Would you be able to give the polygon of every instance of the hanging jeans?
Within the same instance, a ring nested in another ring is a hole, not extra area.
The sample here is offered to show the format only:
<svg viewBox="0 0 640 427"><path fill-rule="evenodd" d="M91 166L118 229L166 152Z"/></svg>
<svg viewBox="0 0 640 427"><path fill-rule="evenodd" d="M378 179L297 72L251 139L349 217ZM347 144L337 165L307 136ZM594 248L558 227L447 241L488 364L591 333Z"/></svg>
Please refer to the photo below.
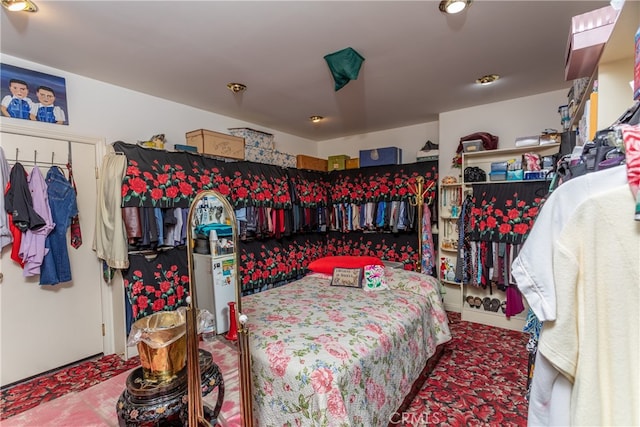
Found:
<svg viewBox="0 0 640 427"><path fill-rule="evenodd" d="M71 224L72 218L78 214L76 195L72 186L58 167L52 167L46 175L47 191L53 221L55 225L54 229L50 232L45 241L45 247L50 249L44 258L41 268L40 279L40 285L53 285L71 280L71 273L66 236L68 228Z"/></svg>

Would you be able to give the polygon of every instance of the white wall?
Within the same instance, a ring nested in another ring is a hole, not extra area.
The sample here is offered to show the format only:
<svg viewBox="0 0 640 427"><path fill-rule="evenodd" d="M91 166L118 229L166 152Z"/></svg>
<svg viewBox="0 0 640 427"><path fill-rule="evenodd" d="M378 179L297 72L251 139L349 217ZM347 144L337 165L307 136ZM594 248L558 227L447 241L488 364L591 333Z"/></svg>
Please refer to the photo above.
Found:
<svg viewBox="0 0 640 427"><path fill-rule="evenodd" d="M416 161L416 154L428 139L439 145L439 176L458 175L458 170L451 169L451 161L459 143L460 138L469 134L484 131L499 136L499 148L507 148L515 146L516 137L537 135L547 128L561 129L560 117L557 111L558 106L566 104L567 90L560 90L541 94L464 109L441 113L439 117L439 121L324 141L318 143L318 156L325 158L331 155L345 154L358 159L359 150L395 146L403 149L403 163L411 163Z"/></svg>
<svg viewBox="0 0 640 427"><path fill-rule="evenodd" d="M459 143L460 138L476 132L488 132L499 137L499 143L498 148L507 148L514 147L516 138L526 136L538 135L546 128L561 130L560 117L557 111L559 106L566 104L567 89L530 96L464 109L442 113L439 117L440 132L439 137L439 177L448 175L459 176L459 169L451 168L451 162Z"/></svg>
<svg viewBox="0 0 640 427"><path fill-rule="evenodd" d="M118 140L130 143L145 140L156 134L164 133L167 139L169 148L176 144L184 144L186 132L203 128L214 131L228 133L227 129L233 127L249 127L274 134L275 146L279 151L295 154L317 155L317 144L313 141L223 116L137 92L31 62L12 56L0 54L0 62L65 78L66 82L69 126L61 126L65 132L82 135L102 137L108 144ZM5 119L20 126L28 125L50 128L50 124L38 123L25 120Z"/></svg>
<svg viewBox="0 0 640 427"><path fill-rule="evenodd" d="M434 143L438 143L438 121L393 129L347 137L323 141L318 144L318 157L326 158L331 155L347 155L353 158L359 158L359 150L394 146L402 149L402 163L412 163L416 161L416 154L423 146L428 139Z"/></svg>

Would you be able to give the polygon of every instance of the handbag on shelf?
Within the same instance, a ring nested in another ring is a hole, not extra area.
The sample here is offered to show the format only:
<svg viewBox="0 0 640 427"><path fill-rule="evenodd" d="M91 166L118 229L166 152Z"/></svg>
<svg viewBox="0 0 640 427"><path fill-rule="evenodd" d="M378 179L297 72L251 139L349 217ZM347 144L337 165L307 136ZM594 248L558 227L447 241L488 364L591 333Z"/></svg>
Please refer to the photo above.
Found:
<svg viewBox="0 0 640 427"><path fill-rule="evenodd" d="M464 169L464 182L486 182L486 173L482 168L471 166Z"/></svg>

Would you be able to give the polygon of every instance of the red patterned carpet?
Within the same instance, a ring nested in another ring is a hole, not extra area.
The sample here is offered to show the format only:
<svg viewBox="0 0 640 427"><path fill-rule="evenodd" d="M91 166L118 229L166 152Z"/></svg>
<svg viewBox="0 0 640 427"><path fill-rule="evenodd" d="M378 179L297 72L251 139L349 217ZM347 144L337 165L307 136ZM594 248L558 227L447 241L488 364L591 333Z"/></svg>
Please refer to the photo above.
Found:
<svg viewBox="0 0 640 427"><path fill-rule="evenodd" d="M461 321L458 313L449 313L453 338L447 345L442 357L404 414L400 414L403 419L398 425L405 427L440 426L526 426L527 412L527 403L524 397L526 386L527 354L525 346L528 338L527 334ZM80 391L139 365L139 359L135 358L125 362L115 355L109 355L96 360L87 361L1 390L0 421L73 391Z"/></svg>
<svg viewBox="0 0 640 427"><path fill-rule="evenodd" d="M449 313L450 325L453 337L446 347L442 357L403 416L404 420L401 426L412 427L437 425L448 426L526 426L528 406L525 396L528 353L525 347L529 336L525 333L460 321L460 316L456 313Z"/></svg>
<svg viewBox="0 0 640 427"><path fill-rule="evenodd" d="M18 384L1 390L0 401L0 421L37 406L42 403L50 401L68 393L81 391L140 365L139 357L134 357L125 362L117 355L108 355L98 359L86 361L51 373L42 375Z"/></svg>

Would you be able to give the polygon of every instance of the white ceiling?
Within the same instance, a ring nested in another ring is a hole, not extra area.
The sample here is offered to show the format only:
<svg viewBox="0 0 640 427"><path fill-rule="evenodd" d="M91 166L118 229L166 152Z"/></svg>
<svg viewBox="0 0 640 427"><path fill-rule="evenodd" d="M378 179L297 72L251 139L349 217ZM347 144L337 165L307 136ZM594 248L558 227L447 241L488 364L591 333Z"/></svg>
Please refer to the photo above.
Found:
<svg viewBox="0 0 640 427"><path fill-rule="evenodd" d="M572 16L608 5L607 1L500 1L476 0L467 12L449 17L441 13L435 1L49 1L35 0L41 10L35 14L11 14L3 9L1 20L1 52L23 59L309 139L317 141L438 120L438 113L570 87L564 78L565 51ZM366 58L357 79L335 93L332 77L323 56L349 46ZM486 86L474 85L475 78L492 73L503 76L495 85ZM243 82L249 89L236 96L225 87L228 82ZM318 114L327 118L322 124L312 124L307 117Z"/></svg>

